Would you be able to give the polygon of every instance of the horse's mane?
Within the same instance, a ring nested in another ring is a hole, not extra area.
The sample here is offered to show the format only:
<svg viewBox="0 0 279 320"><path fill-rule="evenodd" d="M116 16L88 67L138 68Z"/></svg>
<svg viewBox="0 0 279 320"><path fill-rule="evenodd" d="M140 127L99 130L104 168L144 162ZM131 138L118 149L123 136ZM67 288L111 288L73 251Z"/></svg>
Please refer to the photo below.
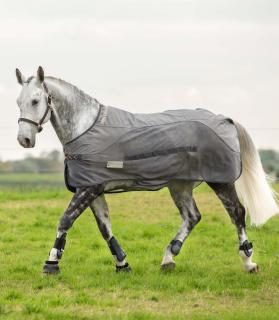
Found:
<svg viewBox="0 0 279 320"><path fill-rule="evenodd" d="M88 101L89 100L95 103L100 103L96 99L91 96L87 94L76 86L62 79L51 76L48 76L44 78L47 80L53 81L62 86L67 88L67 89L73 94L71 95L77 99L83 99Z"/></svg>

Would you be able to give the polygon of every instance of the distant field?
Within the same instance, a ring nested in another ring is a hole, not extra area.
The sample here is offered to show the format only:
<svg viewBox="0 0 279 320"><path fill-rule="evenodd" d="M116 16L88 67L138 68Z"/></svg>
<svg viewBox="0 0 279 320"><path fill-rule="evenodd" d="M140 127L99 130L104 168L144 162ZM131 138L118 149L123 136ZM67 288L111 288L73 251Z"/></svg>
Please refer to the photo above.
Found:
<svg viewBox="0 0 279 320"><path fill-rule="evenodd" d="M65 252L61 264L61 274L56 276L48 276L41 274L42 267L54 240L57 222L72 196L64 187L62 175L0 175L0 319L120 319L279 319L279 217L274 218L261 229L248 228L248 234L255 247L255 261L259 263L261 270L259 274L246 274L243 270L237 251L238 243L235 230L219 201L204 184L195 190L195 197L202 215L202 219L185 244L180 255L176 259L177 265L175 271L166 273L159 271L164 249L175 234L180 224L180 218L166 189L156 192L145 192L108 195L108 199L114 233L125 250L133 270L132 274L115 274L111 255L97 228L91 213L88 209L77 221L69 233Z"/></svg>
<svg viewBox="0 0 279 320"><path fill-rule="evenodd" d="M20 173L16 174L0 174L0 186L6 188L12 187L17 189L26 188L32 187L32 189L38 187L63 187L64 185L64 178L62 174L55 173L51 174L44 174L24 173Z"/></svg>

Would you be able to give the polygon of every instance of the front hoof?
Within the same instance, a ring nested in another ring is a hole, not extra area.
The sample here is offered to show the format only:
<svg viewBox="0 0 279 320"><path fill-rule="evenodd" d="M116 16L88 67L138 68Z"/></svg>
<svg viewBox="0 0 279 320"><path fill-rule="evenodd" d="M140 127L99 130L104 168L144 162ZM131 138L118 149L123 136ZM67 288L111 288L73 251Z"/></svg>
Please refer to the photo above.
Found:
<svg viewBox="0 0 279 320"><path fill-rule="evenodd" d="M169 262L161 265L161 270L166 271L171 271L175 269L175 262Z"/></svg>
<svg viewBox="0 0 279 320"><path fill-rule="evenodd" d="M46 261L43 268L43 273L50 274L58 274L60 271L58 263L58 261Z"/></svg>
<svg viewBox="0 0 279 320"><path fill-rule="evenodd" d="M128 263L126 263L122 266L117 266L116 264L116 271L117 273L122 272L131 272L132 270Z"/></svg>

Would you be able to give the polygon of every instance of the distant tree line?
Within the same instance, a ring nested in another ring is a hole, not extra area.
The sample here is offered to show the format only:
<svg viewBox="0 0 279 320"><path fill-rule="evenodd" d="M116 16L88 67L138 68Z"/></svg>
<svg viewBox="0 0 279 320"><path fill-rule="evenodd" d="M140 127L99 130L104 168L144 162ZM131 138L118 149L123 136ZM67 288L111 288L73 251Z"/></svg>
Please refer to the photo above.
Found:
<svg viewBox="0 0 279 320"><path fill-rule="evenodd" d="M63 172L63 165L64 157L62 153L56 150L46 153L42 153L39 157L27 156L23 160L0 161L0 173L15 173L19 172L23 173L25 172L36 173L59 172ZM259 152L261 159L262 163L266 173L272 176L277 180L279 180L279 152L271 149L260 149Z"/></svg>
<svg viewBox="0 0 279 320"><path fill-rule="evenodd" d="M37 157L31 156L27 156L23 159L19 160L4 161L0 161L0 173L18 173L16 172L25 173L37 173L58 172L62 172L63 168L63 161L64 157L62 153L56 150L50 152L44 153Z"/></svg>
<svg viewBox="0 0 279 320"><path fill-rule="evenodd" d="M265 172L276 179L277 180L279 180L279 152L271 149L260 149L259 152L260 156Z"/></svg>

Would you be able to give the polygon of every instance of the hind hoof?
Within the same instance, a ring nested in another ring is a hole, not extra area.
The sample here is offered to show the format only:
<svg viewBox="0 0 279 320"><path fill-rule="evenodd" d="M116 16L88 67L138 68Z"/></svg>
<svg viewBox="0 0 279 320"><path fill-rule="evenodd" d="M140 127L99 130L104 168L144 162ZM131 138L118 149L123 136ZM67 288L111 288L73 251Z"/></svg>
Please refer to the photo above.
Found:
<svg viewBox="0 0 279 320"><path fill-rule="evenodd" d="M122 272L120 273L125 272L131 272L132 270L128 263L124 263L126 264L122 266L116 266L116 271L117 273Z"/></svg>
<svg viewBox="0 0 279 320"><path fill-rule="evenodd" d="M248 271L250 273L258 273L259 272L259 268L257 265L255 266Z"/></svg>
<svg viewBox="0 0 279 320"><path fill-rule="evenodd" d="M48 274L58 274L60 271L58 263L58 261L46 261L43 267L43 273Z"/></svg>
<svg viewBox="0 0 279 320"><path fill-rule="evenodd" d="M168 262L170 263L162 264L161 266L161 270L166 271L171 271L175 269L175 262Z"/></svg>

